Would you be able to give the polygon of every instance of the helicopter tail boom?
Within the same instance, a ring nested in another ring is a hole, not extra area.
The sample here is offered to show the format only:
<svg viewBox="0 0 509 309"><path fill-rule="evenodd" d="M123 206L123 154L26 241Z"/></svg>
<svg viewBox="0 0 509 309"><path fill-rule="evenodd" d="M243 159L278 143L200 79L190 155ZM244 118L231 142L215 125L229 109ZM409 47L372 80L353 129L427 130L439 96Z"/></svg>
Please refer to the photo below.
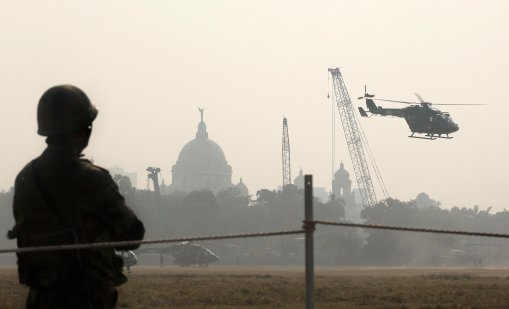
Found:
<svg viewBox="0 0 509 309"><path fill-rule="evenodd" d="M369 113L383 116L387 116L404 117L404 114L403 109L398 109L386 108L380 107L382 106L377 107L373 100L373 99L366 97L366 105L368 109ZM368 116L366 111L360 107L359 106L359 111L361 115L361 116L366 117Z"/></svg>

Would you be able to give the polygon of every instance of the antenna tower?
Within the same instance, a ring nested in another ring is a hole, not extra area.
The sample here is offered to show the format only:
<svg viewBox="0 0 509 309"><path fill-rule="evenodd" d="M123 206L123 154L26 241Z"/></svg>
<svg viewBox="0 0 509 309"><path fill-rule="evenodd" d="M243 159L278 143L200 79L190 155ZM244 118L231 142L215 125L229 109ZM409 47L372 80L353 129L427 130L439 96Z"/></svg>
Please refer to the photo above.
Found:
<svg viewBox="0 0 509 309"><path fill-rule="evenodd" d="M356 177L357 184L359 188L364 208L376 204L377 200L370 174L364 151L358 124L354 111L353 106L339 68L329 69L327 70L331 73L332 77L334 92L336 103L340 116L346 140Z"/></svg>
<svg viewBox="0 0 509 309"><path fill-rule="evenodd" d="M289 141L288 128L287 120L284 116L283 120L283 124L282 147L282 156L283 178L283 190L287 185L291 184L291 178L290 155L290 145Z"/></svg>

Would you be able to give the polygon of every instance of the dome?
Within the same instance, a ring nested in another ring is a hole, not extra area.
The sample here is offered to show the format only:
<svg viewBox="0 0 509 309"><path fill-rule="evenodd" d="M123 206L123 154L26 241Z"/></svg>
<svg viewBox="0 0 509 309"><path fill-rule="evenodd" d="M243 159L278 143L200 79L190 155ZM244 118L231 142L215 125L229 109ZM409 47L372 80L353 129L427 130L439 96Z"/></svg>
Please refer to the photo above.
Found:
<svg viewBox="0 0 509 309"><path fill-rule="evenodd" d="M174 169L184 168L188 171L203 172L211 172L218 169L218 168L222 170L227 163L224 153L219 145L211 139L205 138L197 138L192 140L185 145L180 152Z"/></svg>
<svg viewBox="0 0 509 309"><path fill-rule="evenodd" d="M244 182L243 184L242 178L240 178L240 182L235 186L239 189L241 196L249 196L249 191Z"/></svg>
<svg viewBox="0 0 509 309"><path fill-rule="evenodd" d="M294 180L294 184L300 189L304 189L304 177L303 172L301 167L299 174Z"/></svg>
<svg viewBox="0 0 509 309"><path fill-rule="evenodd" d="M349 174L344 168L344 166L343 162L341 162L340 167L335 173L334 176L335 179L349 179Z"/></svg>
<svg viewBox="0 0 509 309"><path fill-rule="evenodd" d="M203 109L200 109L201 115L201 120L198 125L198 130L195 138L187 143L180 152L176 163L172 169L172 184L170 187L170 193L178 190L187 192L199 190L209 190L215 193L222 189L227 188L232 186L231 178L232 170L226 160L224 152L218 144L212 140L208 138L205 122L203 120Z"/></svg>

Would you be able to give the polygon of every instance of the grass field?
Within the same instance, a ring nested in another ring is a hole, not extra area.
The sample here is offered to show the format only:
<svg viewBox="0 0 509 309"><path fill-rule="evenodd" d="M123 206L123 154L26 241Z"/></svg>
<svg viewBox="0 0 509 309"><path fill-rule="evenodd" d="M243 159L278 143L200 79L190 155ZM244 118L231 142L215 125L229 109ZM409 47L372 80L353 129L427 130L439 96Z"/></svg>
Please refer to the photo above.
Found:
<svg viewBox="0 0 509 309"><path fill-rule="evenodd" d="M315 269L315 308L460 308L509 308L509 269L416 269L394 268L390 269L372 268L319 268ZM143 309L168 308L304 308L305 301L303 268L214 267L209 268L147 267L134 267L127 284L120 287L120 297L118 308L138 308ZM22 308L27 289L17 284L15 268L2 268L0 272L0 308Z"/></svg>

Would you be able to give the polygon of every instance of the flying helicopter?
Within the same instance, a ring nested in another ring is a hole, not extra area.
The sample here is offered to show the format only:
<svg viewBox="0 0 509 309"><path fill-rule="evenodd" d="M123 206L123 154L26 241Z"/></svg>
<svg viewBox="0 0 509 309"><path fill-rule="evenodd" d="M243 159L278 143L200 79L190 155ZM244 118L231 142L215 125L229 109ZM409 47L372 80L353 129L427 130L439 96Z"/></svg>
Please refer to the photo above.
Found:
<svg viewBox="0 0 509 309"><path fill-rule="evenodd" d="M424 100L418 93L415 93L420 102L412 102L395 100L391 100L374 98L375 95L368 94L365 87L365 94L357 99L366 99L367 112L361 107L358 108L362 117L369 117L373 115L390 116L400 117L405 119L412 134L408 137L429 139L433 140L437 138L442 138L451 139L450 134L459 130L459 126L454 122L448 112L443 112L431 106L434 105L487 105L485 104L433 104ZM374 100L407 104L411 106L401 108L384 108L375 104ZM424 134L426 137L414 136L415 133ZM371 115L367 116L369 112Z"/></svg>

